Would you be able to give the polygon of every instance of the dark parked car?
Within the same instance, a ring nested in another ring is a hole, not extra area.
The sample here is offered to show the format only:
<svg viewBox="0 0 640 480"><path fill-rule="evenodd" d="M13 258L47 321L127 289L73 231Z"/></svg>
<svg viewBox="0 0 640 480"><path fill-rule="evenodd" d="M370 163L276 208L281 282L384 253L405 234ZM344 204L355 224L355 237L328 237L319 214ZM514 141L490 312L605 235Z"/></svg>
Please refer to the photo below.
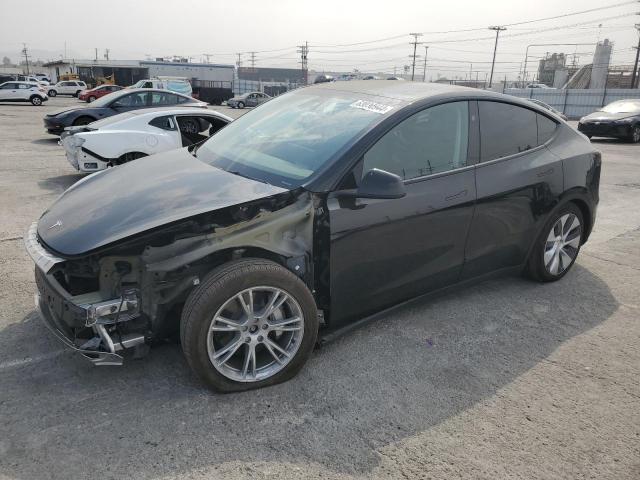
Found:
<svg viewBox="0 0 640 480"><path fill-rule="evenodd" d="M524 272L542 283L559 280L570 270L582 245L588 239L596 217L601 157L584 137L544 109L511 96L454 86L413 82L357 81L317 85L283 94L225 127L196 149L181 149L155 155L92 175L71 186L31 227L24 242L35 263L40 306L44 320L59 338L97 364L121 364L123 350L141 348L178 330L187 362L206 384L220 391L237 391L274 384L293 377L309 357L318 336L341 333L356 321L414 297L499 272Z"/></svg>
<svg viewBox="0 0 640 480"><path fill-rule="evenodd" d="M239 95L227 100L227 105L233 108L237 108L241 109L247 107L255 107L273 98L268 95L261 92L252 92Z"/></svg>
<svg viewBox="0 0 640 480"><path fill-rule="evenodd" d="M165 90L143 89L125 89L118 92L114 92L93 102L88 107L79 107L51 114L47 114L44 118L45 128L49 134L60 135L66 127L86 125L94 121L128 111L143 108L175 106L189 106L206 108L207 104L187 96Z"/></svg>
<svg viewBox="0 0 640 480"><path fill-rule="evenodd" d="M333 76L329 75L321 74L315 77L314 84L324 83L331 82L335 80Z"/></svg>
<svg viewBox="0 0 640 480"><path fill-rule="evenodd" d="M594 136L599 137L608 137L624 139L634 143L640 142L640 99L632 99L616 101L611 103L599 110L581 118L578 124L578 130L590 138Z"/></svg>

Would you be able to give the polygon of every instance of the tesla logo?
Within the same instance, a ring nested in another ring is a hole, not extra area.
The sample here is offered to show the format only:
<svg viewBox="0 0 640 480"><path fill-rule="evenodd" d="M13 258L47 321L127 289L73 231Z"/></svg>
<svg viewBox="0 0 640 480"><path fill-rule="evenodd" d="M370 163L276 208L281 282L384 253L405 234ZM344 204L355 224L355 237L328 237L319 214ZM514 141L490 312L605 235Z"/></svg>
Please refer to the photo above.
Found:
<svg viewBox="0 0 640 480"><path fill-rule="evenodd" d="M52 229L56 227L62 227L62 223L61 220L57 220L54 224L48 227L48 229Z"/></svg>

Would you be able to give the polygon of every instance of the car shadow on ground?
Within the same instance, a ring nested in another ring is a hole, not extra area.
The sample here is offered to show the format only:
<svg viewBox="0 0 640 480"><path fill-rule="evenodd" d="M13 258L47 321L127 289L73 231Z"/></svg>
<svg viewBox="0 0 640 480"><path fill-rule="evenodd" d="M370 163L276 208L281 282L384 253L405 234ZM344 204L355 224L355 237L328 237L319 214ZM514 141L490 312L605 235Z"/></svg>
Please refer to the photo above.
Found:
<svg viewBox="0 0 640 480"><path fill-rule="evenodd" d="M628 145L632 146L636 144L628 140L615 138L607 138L603 137L595 138L595 137L590 139L591 143L604 144L621 144Z"/></svg>
<svg viewBox="0 0 640 480"><path fill-rule="evenodd" d="M52 137L42 138L36 139L31 141L32 144L41 145L55 145L59 141L59 137L55 136L50 136Z"/></svg>
<svg viewBox="0 0 640 480"><path fill-rule="evenodd" d="M127 362L122 368L93 367L71 352L63 352L42 325L36 312L0 331L0 359L24 359L0 365L0 423L4 429L0 442L0 468L11 479L54 478L81 478L89 471L138 479L166 478L230 462L274 462L306 465L313 463L339 473L368 475L380 462L379 450L390 444L414 436L479 403L548 357L560 344L606 321L619 306L605 282L578 264L563 280L554 284L539 284L515 277L490 281L433 299L421 299L390 312L381 319L317 350L299 376L282 385L240 394L222 395L209 392L190 372L177 345L166 344L153 349L147 358Z"/></svg>
<svg viewBox="0 0 640 480"><path fill-rule="evenodd" d="M62 175L45 179L38 182L39 187L48 190L58 193L62 194L65 190L78 181L83 178L83 175L76 173L74 174L70 174Z"/></svg>

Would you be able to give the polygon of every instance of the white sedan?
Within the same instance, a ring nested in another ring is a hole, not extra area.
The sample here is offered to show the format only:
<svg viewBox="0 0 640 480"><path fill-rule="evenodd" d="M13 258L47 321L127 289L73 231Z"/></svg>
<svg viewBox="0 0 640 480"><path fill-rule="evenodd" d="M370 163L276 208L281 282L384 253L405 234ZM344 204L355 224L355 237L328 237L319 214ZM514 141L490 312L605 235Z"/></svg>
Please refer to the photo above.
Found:
<svg viewBox="0 0 640 480"><path fill-rule="evenodd" d="M138 110L124 113L91 123L85 126L69 127L63 132L59 143L64 147L67 159L76 170L87 173L102 170L142 157L174 149L190 146L204 141L233 119L216 111L196 109L185 107Z"/></svg>

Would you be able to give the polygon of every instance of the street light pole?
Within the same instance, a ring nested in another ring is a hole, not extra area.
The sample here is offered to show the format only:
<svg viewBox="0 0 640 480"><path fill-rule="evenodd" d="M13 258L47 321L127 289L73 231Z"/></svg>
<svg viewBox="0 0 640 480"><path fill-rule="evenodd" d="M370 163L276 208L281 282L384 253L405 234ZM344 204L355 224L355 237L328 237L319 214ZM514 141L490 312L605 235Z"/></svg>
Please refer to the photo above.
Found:
<svg viewBox="0 0 640 480"><path fill-rule="evenodd" d="M638 65L639 60L640 56L640 24L636 24L635 27L638 31L639 34L638 45L637 47L633 47L636 49L636 54L635 59L634 66L631 79L631 84L630 88L636 88L636 84Z"/></svg>
<svg viewBox="0 0 640 480"><path fill-rule="evenodd" d="M506 30L506 27L498 26L492 26L488 28L495 31L496 35L494 47L493 57L489 82L489 88L493 87L492 86L492 82L494 70L494 66L495 62L497 48L499 33L502 31Z"/></svg>
<svg viewBox="0 0 640 480"><path fill-rule="evenodd" d="M428 46L425 46L424 66L423 69L423 82L427 81L426 80L426 70L427 58Z"/></svg>

